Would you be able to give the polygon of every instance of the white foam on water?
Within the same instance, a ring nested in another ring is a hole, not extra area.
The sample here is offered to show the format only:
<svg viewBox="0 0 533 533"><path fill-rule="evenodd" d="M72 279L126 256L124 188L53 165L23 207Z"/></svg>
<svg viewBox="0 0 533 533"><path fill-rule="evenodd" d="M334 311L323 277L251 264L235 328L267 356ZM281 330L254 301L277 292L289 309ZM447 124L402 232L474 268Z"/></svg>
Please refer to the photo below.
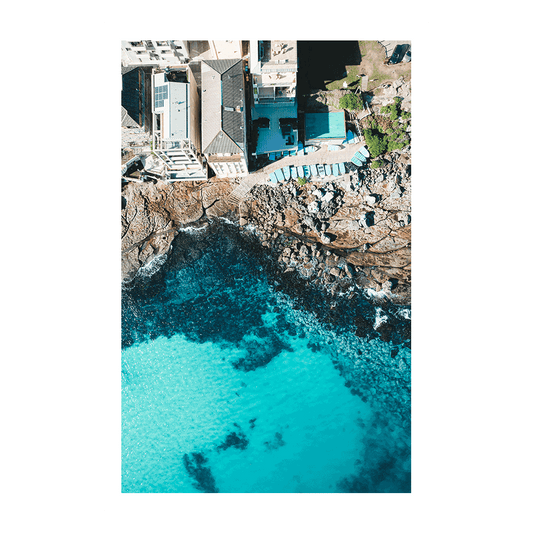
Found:
<svg viewBox="0 0 533 533"><path fill-rule="evenodd" d="M368 288L363 290L363 292L365 296L372 298L383 298L387 296L386 292L384 290L376 291L374 289Z"/></svg>
<svg viewBox="0 0 533 533"><path fill-rule="evenodd" d="M220 216L218 219L228 224L239 227L239 224L236 222L230 220L224 217Z"/></svg>
<svg viewBox="0 0 533 533"><path fill-rule="evenodd" d="M380 307L376 307L376 314L374 326L374 330L378 330L377 329L380 325L388 320L387 316Z"/></svg>
<svg viewBox="0 0 533 533"><path fill-rule="evenodd" d="M163 265L166 261L169 252L156 256L152 259L146 264L140 267L136 275L140 275L142 277L150 277L158 271Z"/></svg>
<svg viewBox="0 0 533 533"><path fill-rule="evenodd" d="M412 309L404 308L397 312L398 315L406 319L411 320L411 310Z"/></svg>
<svg viewBox="0 0 533 533"><path fill-rule="evenodd" d="M183 228L181 228L177 231L184 232L192 233L204 231L208 226L208 224L204 224L206 225L199 227L194 227L190 226Z"/></svg>

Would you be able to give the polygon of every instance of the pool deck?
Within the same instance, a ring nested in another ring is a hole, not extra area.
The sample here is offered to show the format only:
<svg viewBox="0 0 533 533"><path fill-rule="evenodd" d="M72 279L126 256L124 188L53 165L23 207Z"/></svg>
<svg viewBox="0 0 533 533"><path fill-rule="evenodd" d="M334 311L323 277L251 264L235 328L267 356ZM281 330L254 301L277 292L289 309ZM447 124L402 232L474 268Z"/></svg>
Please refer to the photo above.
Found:
<svg viewBox="0 0 533 533"><path fill-rule="evenodd" d="M337 151L328 151L327 146L323 146L316 151L303 156L290 156L284 157L267 165L259 170L250 174L242 179L239 185L231 195L233 201L236 205L246 197L254 185L261 184L267 184L273 186L278 185L271 182L269 174L286 166L296 166L318 164L330 164L344 162L349 162L354 155L366 143L363 141L358 143L345 146L344 149ZM340 180L351 172L337 176L331 175L324 178L311 176L310 181L317 181L322 183L336 180Z"/></svg>

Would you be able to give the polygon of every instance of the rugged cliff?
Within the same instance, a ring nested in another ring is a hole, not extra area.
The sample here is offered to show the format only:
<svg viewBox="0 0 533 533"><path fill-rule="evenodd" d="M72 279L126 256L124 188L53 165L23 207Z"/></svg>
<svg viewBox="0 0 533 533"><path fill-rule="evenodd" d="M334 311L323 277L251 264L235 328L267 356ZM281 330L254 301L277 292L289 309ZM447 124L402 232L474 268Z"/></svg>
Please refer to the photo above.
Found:
<svg viewBox="0 0 533 533"><path fill-rule="evenodd" d="M213 180L206 182L166 183L162 182L126 183L122 189L122 281L129 281L134 278L139 269L156 257L166 253L169 249L177 229L200 220L203 216L216 216L227 212L231 208L225 205L225 200L236 185L229 180Z"/></svg>
<svg viewBox="0 0 533 533"><path fill-rule="evenodd" d="M298 185L294 180L274 187L267 185L256 185L242 201L236 201L232 193L239 183L226 179L213 179L207 182L165 183L130 183L123 186L122 231L122 276L124 281L131 280L140 268L157 256L167 252L177 230L192 223L220 216L236 216L245 231L255 231L263 244L278 261L283 271L297 270L301 276L333 293L348 290L352 285L381 292L394 302L407 305L410 301L411 207L411 184L409 155L396 153L389 155L381 169L360 169L350 166L351 172L335 182Z"/></svg>

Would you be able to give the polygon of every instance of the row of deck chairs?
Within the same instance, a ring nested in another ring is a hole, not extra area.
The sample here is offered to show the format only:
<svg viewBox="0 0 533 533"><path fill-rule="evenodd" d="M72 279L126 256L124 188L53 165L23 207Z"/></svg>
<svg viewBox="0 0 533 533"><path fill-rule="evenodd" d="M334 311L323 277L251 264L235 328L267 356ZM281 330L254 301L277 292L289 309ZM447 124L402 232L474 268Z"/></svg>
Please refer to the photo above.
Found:
<svg viewBox="0 0 533 533"><path fill-rule="evenodd" d="M317 164L297 166L286 166L269 174L270 181L274 183L281 182L291 179L304 178L308 179L314 177L324 178L328 176L339 176L346 173L345 165L342 161L341 163L327 164Z"/></svg>
<svg viewBox="0 0 533 533"><path fill-rule="evenodd" d="M367 149L363 146L355 153L351 160L355 165L360 167L365 163L367 159L370 155Z"/></svg>
<svg viewBox="0 0 533 533"><path fill-rule="evenodd" d="M273 161L288 156L302 156L309 153L316 151L316 146L305 146L305 148L301 142L298 143L298 148L293 149L280 152L273 152L269 153L269 160Z"/></svg>

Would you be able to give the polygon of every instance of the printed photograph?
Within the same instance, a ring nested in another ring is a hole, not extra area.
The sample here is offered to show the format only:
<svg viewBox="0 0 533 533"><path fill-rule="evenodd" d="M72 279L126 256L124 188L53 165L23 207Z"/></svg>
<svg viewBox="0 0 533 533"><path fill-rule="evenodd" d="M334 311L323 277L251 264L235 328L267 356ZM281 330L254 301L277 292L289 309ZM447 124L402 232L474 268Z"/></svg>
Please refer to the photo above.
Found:
<svg viewBox="0 0 533 533"><path fill-rule="evenodd" d="M121 488L123 493L411 493L411 41L179 40L120 41L121 57Z"/></svg>

